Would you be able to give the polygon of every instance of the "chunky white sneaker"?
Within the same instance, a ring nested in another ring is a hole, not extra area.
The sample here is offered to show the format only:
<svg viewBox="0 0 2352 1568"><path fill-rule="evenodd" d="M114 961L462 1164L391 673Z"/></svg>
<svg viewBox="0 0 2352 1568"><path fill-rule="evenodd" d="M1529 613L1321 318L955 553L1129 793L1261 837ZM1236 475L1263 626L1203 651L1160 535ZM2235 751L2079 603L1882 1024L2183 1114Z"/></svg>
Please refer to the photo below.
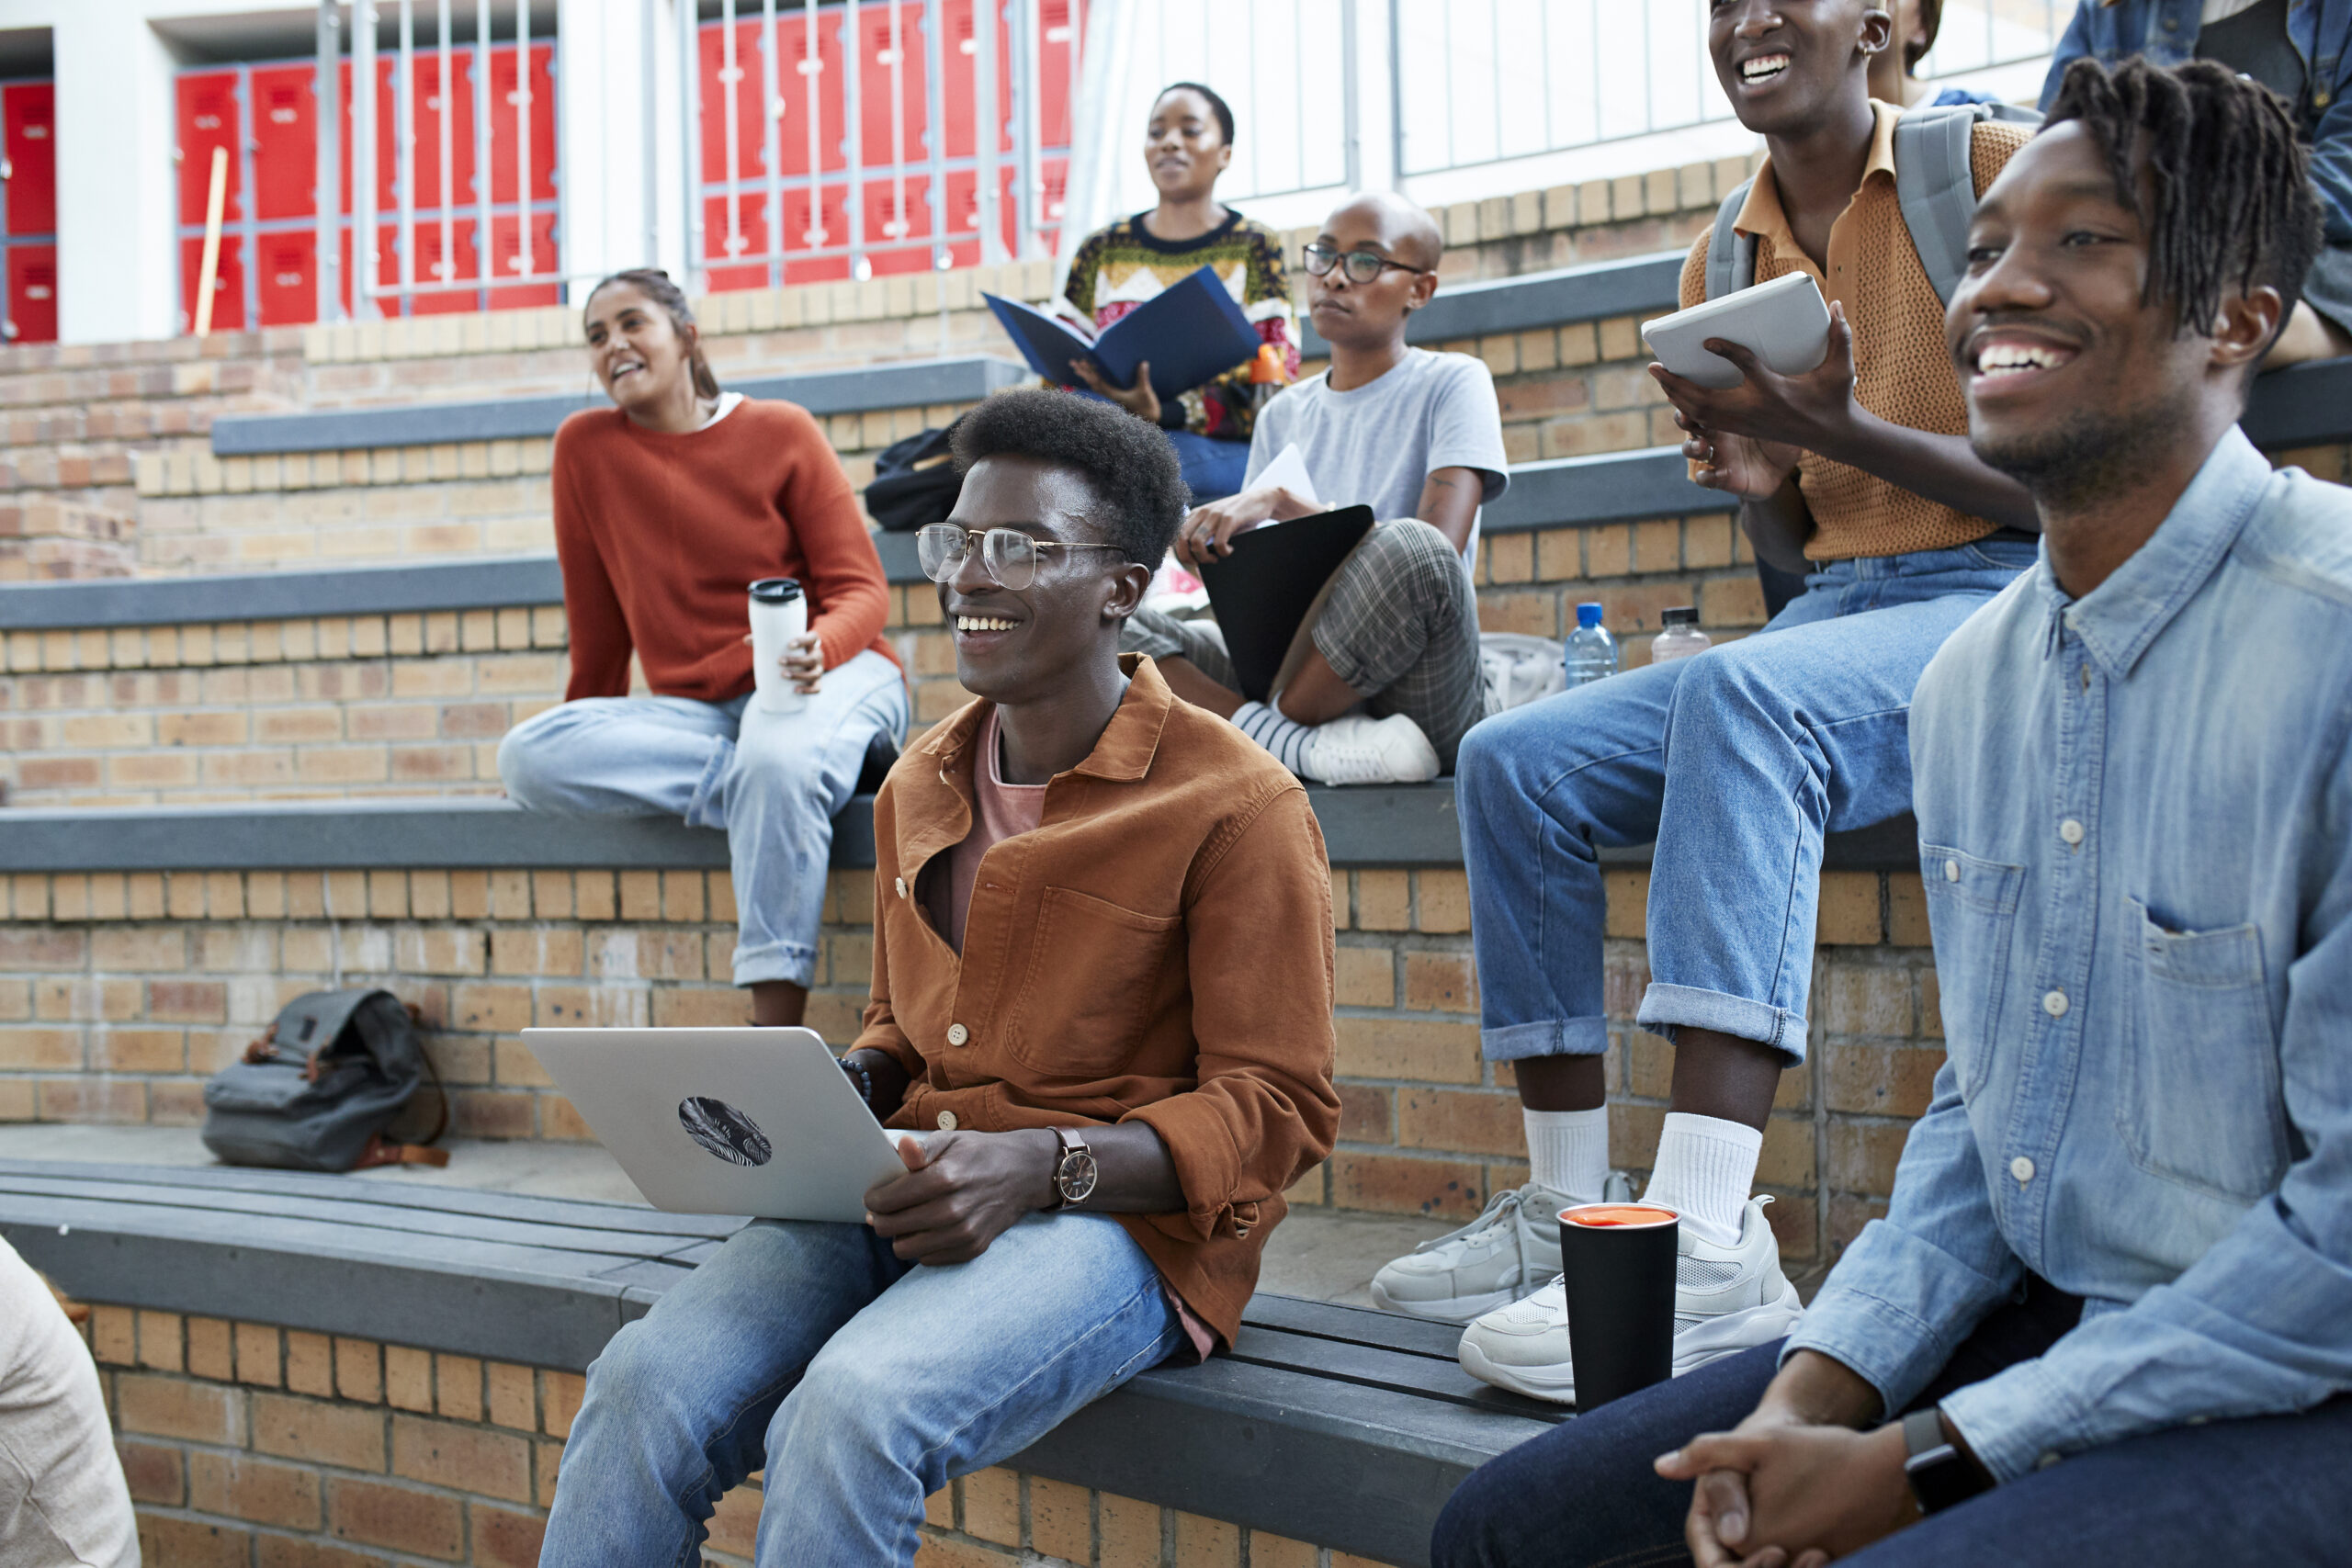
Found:
<svg viewBox="0 0 2352 1568"><path fill-rule="evenodd" d="M1673 1370L1677 1377L1722 1356L1785 1337L1803 1314L1799 1295L1779 1267L1777 1244L1762 1212L1770 1199L1758 1197L1747 1204L1738 1245L1727 1248L1699 1239L1686 1230L1679 1236ZM1556 1279L1527 1298L1487 1313L1465 1328L1457 1355L1464 1369L1485 1382L1536 1398L1573 1404L1574 1381L1563 1283Z"/></svg>
<svg viewBox="0 0 2352 1568"><path fill-rule="evenodd" d="M1577 1201L1532 1181L1520 1189L1497 1193L1477 1219L1382 1267L1370 1284L1373 1303L1384 1310L1449 1323L1466 1323L1481 1314L1521 1299L1560 1272L1557 1212ZM1611 1171L1601 1201L1630 1201L1631 1186L1622 1173Z"/></svg>
<svg viewBox="0 0 2352 1568"><path fill-rule="evenodd" d="M1333 785L1417 783L1435 778L1440 771L1439 758L1433 747L1411 718L1400 713L1378 719L1353 714L1314 727L1302 750L1300 772L1313 781Z"/></svg>

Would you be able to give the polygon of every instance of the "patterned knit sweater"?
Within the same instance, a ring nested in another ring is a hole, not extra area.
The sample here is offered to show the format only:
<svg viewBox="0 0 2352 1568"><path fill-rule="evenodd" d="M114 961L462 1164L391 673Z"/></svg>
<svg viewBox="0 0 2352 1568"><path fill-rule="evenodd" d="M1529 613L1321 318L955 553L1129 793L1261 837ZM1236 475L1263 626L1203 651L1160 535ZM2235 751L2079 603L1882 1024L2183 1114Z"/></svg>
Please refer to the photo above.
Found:
<svg viewBox="0 0 2352 1568"><path fill-rule="evenodd" d="M1148 231L1140 215L1114 222L1085 239L1073 257L1063 296L1069 307L1099 332L1204 265L1212 265L1264 342L1281 349L1288 377L1295 378L1300 363L1298 325L1280 243L1272 231L1228 209L1226 220L1204 236L1180 242L1162 241ZM1182 395L1181 407L1163 408L1162 423L1222 439L1248 441L1254 424L1255 402L1247 363Z"/></svg>

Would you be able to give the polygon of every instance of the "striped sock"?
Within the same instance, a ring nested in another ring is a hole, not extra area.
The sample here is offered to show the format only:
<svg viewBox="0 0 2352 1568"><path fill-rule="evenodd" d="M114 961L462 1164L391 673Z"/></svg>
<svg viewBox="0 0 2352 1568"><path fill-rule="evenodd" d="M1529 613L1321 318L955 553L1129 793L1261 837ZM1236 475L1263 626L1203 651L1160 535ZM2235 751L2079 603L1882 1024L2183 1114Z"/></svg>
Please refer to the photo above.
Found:
<svg viewBox="0 0 2352 1568"><path fill-rule="evenodd" d="M1312 733L1311 728L1290 721L1271 705L1247 701L1233 713L1230 722L1294 773L1301 774L1305 748Z"/></svg>

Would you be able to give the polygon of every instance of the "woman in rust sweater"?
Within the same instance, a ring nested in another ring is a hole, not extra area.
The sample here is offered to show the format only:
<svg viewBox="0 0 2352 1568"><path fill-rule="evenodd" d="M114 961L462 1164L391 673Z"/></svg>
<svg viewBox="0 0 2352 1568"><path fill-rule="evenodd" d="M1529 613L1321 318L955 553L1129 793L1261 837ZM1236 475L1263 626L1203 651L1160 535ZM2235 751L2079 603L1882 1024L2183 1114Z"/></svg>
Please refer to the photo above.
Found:
<svg viewBox="0 0 2352 1568"><path fill-rule="evenodd" d="M605 280L589 296L583 318L592 369L616 406L571 415L555 436L552 473L554 518L572 666L564 703L517 726L501 744L498 765L510 796L532 810L671 817L728 831L739 918L733 979L752 992L752 1021L774 1026L800 1023L814 961L834 815L847 803L872 742L903 740L910 711L902 672L881 634L888 602L884 576L848 479L813 417L797 405L722 393L699 349L697 330L682 291L661 271L626 271ZM780 660L801 699L793 712L769 712L755 703L747 590L753 580L797 579L808 601L808 631ZM632 653L652 695L629 696Z"/></svg>

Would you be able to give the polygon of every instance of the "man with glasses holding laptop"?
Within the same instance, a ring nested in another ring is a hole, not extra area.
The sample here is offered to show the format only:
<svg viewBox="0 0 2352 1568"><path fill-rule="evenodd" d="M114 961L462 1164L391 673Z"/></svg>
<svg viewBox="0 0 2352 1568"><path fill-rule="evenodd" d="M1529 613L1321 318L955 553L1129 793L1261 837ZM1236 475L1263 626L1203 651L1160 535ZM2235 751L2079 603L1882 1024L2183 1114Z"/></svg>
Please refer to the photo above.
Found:
<svg viewBox="0 0 2352 1568"><path fill-rule="evenodd" d="M1320 831L1299 783L1227 725L1175 700L1149 660L1119 654L1118 641L1181 518L1185 487L1166 436L1108 404L1041 389L993 396L958 423L955 454L966 479L951 522L922 530L918 550L956 640L958 680L978 696L904 754L877 795L872 998L842 1067L885 1126L902 1130L907 1174L869 1190L865 1224L756 1220L613 1339L594 1366L566 1449L541 1562L553 1565L694 1562L718 1499L754 1470L765 1472L758 1564L904 1565L914 1559L926 1498L955 1477L1008 1460L1086 1404L1170 1355L1196 1359L1236 1335L1287 1188L1329 1152L1337 1129L1329 877Z"/></svg>
<svg viewBox="0 0 2352 1568"><path fill-rule="evenodd" d="M1216 625L1140 611L1122 646L1154 656L1178 696L1225 716L1295 772L1325 784L1410 783L1451 771L1458 740L1484 715L1473 580L1481 505L1500 494L1509 481L1498 404L1488 368L1476 357L1407 346L1407 319L1435 294L1442 239L1427 212L1392 193L1367 193L1340 206L1305 252L1310 318L1330 349L1329 369L1283 390L1258 414L1242 493L1196 509L1186 518L1176 545L1179 558L1193 566L1227 554L1238 533L1343 505L1368 504L1380 523L1339 570L1311 632L1313 651L1271 705L1244 701ZM1268 468L1295 446L1316 495L1271 480Z"/></svg>

